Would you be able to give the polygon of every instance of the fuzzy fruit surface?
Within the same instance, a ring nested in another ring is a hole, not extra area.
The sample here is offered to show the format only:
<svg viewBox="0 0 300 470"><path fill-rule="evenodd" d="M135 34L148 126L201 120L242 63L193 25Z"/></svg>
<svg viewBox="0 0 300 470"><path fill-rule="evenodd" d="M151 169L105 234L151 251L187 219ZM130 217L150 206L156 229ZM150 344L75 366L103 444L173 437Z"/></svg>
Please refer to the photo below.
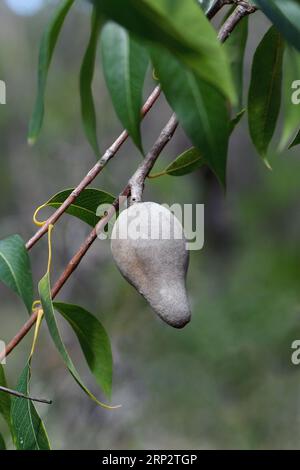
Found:
<svg viewBox="0 0 300 470"><path fill-rule="evenodd" d="M183 328L190 320L191 316L189 303L186 290L186 278L189 260L189 253L186 248L186 241L181 223L168 209L154 202L134 203L121 213L114 226L112 233L111 248L114 259L121 273L138 291L147 301L155 312L163 321L176 328Z"/></svg>

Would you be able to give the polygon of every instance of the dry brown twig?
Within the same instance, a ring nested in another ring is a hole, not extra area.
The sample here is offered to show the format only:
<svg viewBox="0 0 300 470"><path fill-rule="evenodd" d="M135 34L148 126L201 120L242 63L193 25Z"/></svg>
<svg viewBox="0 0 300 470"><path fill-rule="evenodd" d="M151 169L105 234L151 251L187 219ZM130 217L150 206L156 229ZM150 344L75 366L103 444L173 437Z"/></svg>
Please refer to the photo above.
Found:
<svg viewBox="0 0 300 470"><path fill-rule="evenodd" d="M148 154L129 181L127 185L114 202L111 209L100 221L84 241L77 252L73 257L60 277L55 284L52 290L52 298L56 297L58 293L74 271L99 234L104 228L115 213L119 206L119 197L128 198L132 190L132 199L137 201L141 200L145 180L161 152L173 135L178 125L177 118L173 115L156 142ZM128 134L125 130L110 148L81 182L61 207L49 218L45 224L28 242L26 246L28 250L47 232L49 225L55 223L65 211L76 199L79 195L93 180L100 172L106 164L117 152L121 146L128 138ZM220 42L225 42L238 23L246 16L256 11L256 8L250 5L247 1L241 0L235 0L237 6L233 12L223 25L218 35ZM0 362L10 354L31 329L37 319L37 314L38 310L34 310L28 320L22 327L12 340L8 343L4 351L0 355ZM144 106L142 113L144 116L149 111L157 99L160 93L160 88L156 87ZM226 4L225 0L220 8Z"/></svg>

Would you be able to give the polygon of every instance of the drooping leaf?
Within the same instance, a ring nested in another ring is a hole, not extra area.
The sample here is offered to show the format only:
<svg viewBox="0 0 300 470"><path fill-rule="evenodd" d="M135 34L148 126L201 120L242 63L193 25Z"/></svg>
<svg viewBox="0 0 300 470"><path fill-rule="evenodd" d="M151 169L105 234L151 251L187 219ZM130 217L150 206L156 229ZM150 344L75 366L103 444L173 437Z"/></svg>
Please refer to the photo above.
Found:
<svg viewBox="0 0 300 470"><path fill-rule="evenodd" d="M63 361L71 374L77 383L86 394L95 402L99 405L104 408L110 409L113 408L99 401L90 391L83 383L67 351L60 334L55 316L54 309L51 297L51 293L49 276L48 272L42 279L39 283L39 292L42 305L45 317L51 337Z"/></svg>
<svg viewBox="0 0 300 470"><path fill-rule="evenodd" d="M5 441L2 435L0 433L0 450L6 450L6 446Z"/></svg>
<svg viewBox="0 0 300 470"><path fill-rule="evenodd" d="M279 146L281 150L284 148L295 134L299 127L300 123L300 104L296 104L294 101L296 98L297 102L300 98L300 52L291 47L287 47L284 54L283 71L284 69L283 78L283 124L281 140ZM294 88L296 84L298 88Z"/></svg>
<svg viewBox="0 0 300 470"><path fill-rule="evenodd" d="M300 51L300 5L299 0L253 0L254 3L260 8L286 39L289 43L295 47Z"/></svg>
<svg viewBox="0 0 300 470"><path fill-rule="evenodd" d="M10 418L11 410L11 397L9 394L0 391L0 413L4 418L6 422L9 427L11 426ZM0 363L0 386L6 387L7 389L7 384L3 366Z"/></svg>
<svg viewBox="0 0 300 470"><path fill-rule="evenodd" d="M110 398L112 385L112 355L110 341L106 332L99 320L86 310L78 306L64 303L54 303L54 307L69 323L77 336L90 369L95 377L96 380L106 395Z"/></svg>
<svg viewBox="0 0 300 470"><path fill-rule="evenodd" d="M80 85L81 111L82 121L86 136L97 157L99 154L99 147L97 135L97 121L94 101L92 88L92 84L94 76L95 63L98 43L102 22L102 18L99 14L99 10L95 7L92 12L91 25L91 30L89 42L85 53L80 73Z"/></svg>
<svg viewBox="0 0 300 470"><path fill-rule="evenodd" d="M300 129L297 135L290 145L289 148L291 148L300 144Z"/></svg>
<svg viewBox="0 0 300 470"><path fill-rule="evenodd" d="M180 64L177 60L168 53L159 48L151 48L151 55L153 64L162 86L164 92L169 103L176 113L179 120L186 133L191 140L194 146L198 148L204 160L216 174L222 184L225 185L227 152L229 133L229 117L227 105L225 98L213 87L207 83L201 80Z"/></svg>
<svg viewBox="0 0 300 470"><path fill-rule="evenodd" d="M44 115L44 104L47 79L49 68L53 54L62 26L67 15L75 0L62 0L42 37L39 54L38 79L38 87L35 105L29 127L28 137L28 141L30 144L34 144L40 132L42 126Z"/></svg>
<svg viewBox="0 0 300 470"><path fill-rule="evenodd" d="M145 76L149 61L147 50L124 28L113 22L108 22L102 32L101 39L103 67L105 77L115 110L122 124L129 133L137 147L142 151L142 147L140 129L141 116L140 111L142 105L143 87Z"/></svg>
<svg viewBox="0 0 300 470"><path fill-rule="evenodd" d="M31 312L31 308L33 300L33 284L30 261L24 242L19 235L14 235L0 241L0 280L21 297L27 308L28 312Z"/></svg>
<svg viewBox="0 0 300 470"><path fill-rule="evenodd" d="M237 108L241 109L243 105L243 79L244 75L243 70L245 50L247 42L248 34L248 17L246 17L238 24L228 38L224 46L226 50L232 70L232 74L237 92L238 98Z"/></svg>
<svg viewBox="0 0 300 470"><path fill-rule="evenodd" d="M16 397L12 397L11 416L13 439L17 450L49 450L50 448L49 440L43 423L37 412L33 403L29 400ZM22 373L16 390L28 396L30 392L29 390L29 386L31 375L30 363L27 363Z"/></svg>
<svg viewBox="0 0 300 470"><path fill-rule="evenodd" d="M274 133L280 109L281 99L282 71L282 66L284 46L284 42L281 34L272 26L263 38L254 55L248 101L248 115L250 134L253 142L259 154L266 160L266 156L269 145Z"/></svg>
<svg viewBox="0 0 300 470"><path fill-rule="evenodd" d="M182 176L190 173L201 167L204 163L203 159L198 149L194 147L192 147L181 154L162 171L156 174L150 175L150 178L154 178L167 175L172 176Z"/></svg>
<svg viewBox="0 0 300 470"><path fill-rule="evenodd" d="M92 188L87 188L81 192L74 202L66 211L66 213L78 218L89 225L93 227L97 224L100 219L96 214L99 206L108 204L112 204L115 198L111 194ZM69 197L73 190L74 189L67 189L58 193L45 203L45 207L49 206L56 209L61 206L64 201Z"/></svg>
<svg viewBox="0 0 300 470"><path fill-rule="evenodd" d="M188 67L194 71L196 75L212 84L234 102L236 98L230 69L224 49L217 39L216 32L195 0L138 0L93 0L103 13L135 34L166 48Z"/></svg>

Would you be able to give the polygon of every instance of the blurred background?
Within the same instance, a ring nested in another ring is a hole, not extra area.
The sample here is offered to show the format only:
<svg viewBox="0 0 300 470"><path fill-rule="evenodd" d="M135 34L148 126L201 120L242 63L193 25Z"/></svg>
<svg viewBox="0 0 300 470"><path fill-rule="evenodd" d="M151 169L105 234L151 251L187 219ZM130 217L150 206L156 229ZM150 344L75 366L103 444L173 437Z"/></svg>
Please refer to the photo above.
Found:
<svg viewBox="0 0 300 470"><path fill-rule="evenodd" d="M205 203L205 248L191 254L188 288L193 312L192 322L182 331L173 330L157 319L145 302L121 277L112 261L109 241L97 241L59 296L59 300L79 304L94 313L103 323L112 341L114 360L113 404L122 404L122 409L107 411L97 408L81 391L64 368L44 325L33 362L32 394L48 397L55 401L51 407L38 406L54 449L257 449L298 448L300 439L300 367L291 364L291 343L300 337L300 253L299 244L300 222L300 159L297 151L272 156L273 172L267 170L256 154L247 134L247 125L245 117L232 136L229 153L227 193L223 194L212 176L202 170L181 178L167 176L147 183L145 199L163 203ZM26 240L36 231L31 219L35 208L57 192L76 185L96 161L81 129L78 84L79 69L89 35L89 6L79 2L68 17L56 50L49 78L44 128L38 143L32 148L26 144L26 134L36 92L36 72L39 40L56 2L37 0L2 0L0 4L0 77L7 84L7 105L0 107L0 239L17 232ZM54 230L54 262L52 280L56 279L89 231L88 227L66 214ZM117 195L142 158L129 141L92 185ZM99 135L102 150L109 146L121 130L104 83L99 59L94 88L97 104ZM8 342L28 316L20 301L0 284L1 313L0 338ZM144 146L149 149L171 112L162 97L143 123ZM14 387L27 359L32 338L30 334L11 355L5 368L10 386ZM64 322L60 322L65 342L86 383L99 395L97 387L86 366L75 337ZM269 25L262 15L256 13L250 20L250 31L245 68L248 81L253 51ZM158 171L190 145L180 129L157 163ZM45 273L47 259L47 244L44 238L30 253L36 282ZM145 98L154 85L150 72L145 88ZM0 420L0 431L6 434L4 423Z"/></svg>

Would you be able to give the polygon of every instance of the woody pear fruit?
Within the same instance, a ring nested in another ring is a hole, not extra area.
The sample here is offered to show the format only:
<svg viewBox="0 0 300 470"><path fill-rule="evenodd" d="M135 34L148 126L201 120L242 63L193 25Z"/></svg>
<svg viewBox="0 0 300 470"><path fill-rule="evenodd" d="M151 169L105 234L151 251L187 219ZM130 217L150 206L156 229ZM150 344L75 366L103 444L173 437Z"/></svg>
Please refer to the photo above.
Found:
<svg viewBox="0 0 300 470"><path fill-rule="evenodd" d="M112 253L117 266L122 274L148 302L156 314L168 324L176 328L182 328L190 321L191 315L186 289L186 278L189 259L183 228L178 219L166 208L156 203L150 202L140 202L134 204L120 214L113 228L111 244Z"/></svg>

